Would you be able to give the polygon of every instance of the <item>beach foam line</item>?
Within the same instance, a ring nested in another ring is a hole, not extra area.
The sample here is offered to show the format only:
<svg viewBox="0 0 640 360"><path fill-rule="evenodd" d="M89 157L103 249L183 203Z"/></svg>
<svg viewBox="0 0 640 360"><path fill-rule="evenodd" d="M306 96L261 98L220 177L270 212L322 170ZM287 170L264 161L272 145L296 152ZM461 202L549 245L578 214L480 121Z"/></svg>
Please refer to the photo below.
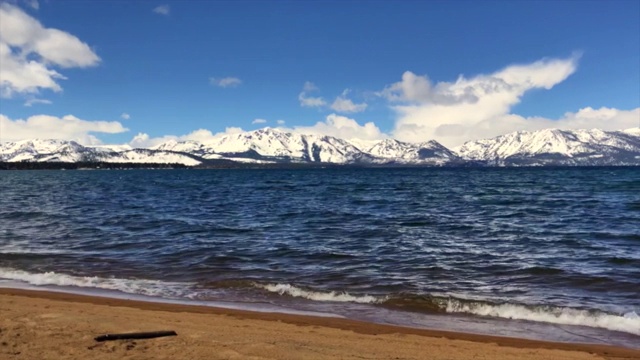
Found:
<svg viewBox="0 0 640 360"><path fill-rule="evenodd" d="M424 311L430 313L468 314L481 316L567 325L584 326L628 333L640 336L640 317L634 310L622 314L615 314L597 310L590 310L544 305L530 305L507 303L500 304L483 301L459 299L452 297L412 295L388 296L359 295L341 291L318 291L300 288L290 284L261 284L253 282L252 286L278 295L302 298L313 301L332 302L344 302L379 305L406 311ZM53 272L33 273L21 270L0 267L0 280L15 281L35 286L52 286L109 290L123 293L167 299L180 299L184 300L197 298L194 288L194 283L165 281L144 279L105 278L94 276L77 276Z"/></svg>
<svg viewBox="0 0 640 360"><path fill-rule="evenodd" d="M446 313L465 313L483 316L487 316L511 319L522 320L568 325L573 325L600 328L640 335L640 317L636 312L632 311L619 315L596 310L587 310L564 307L546 306L531 306L507 303L503 304L492 304L477 302L467 302L454 299L448 299L446 307Z"/></svg>
<svg viewBox="0 0 640 360"><path fill-rule="evenodd" d="M284 296L297 297L315 301L344 302L379 305L400 310L433 313L467 314L490 317L548 323L591 327L623 332L640 335L640 317L636 312L632 311L622 314L609 313L599 310L587 310L565 307L542 305L529 305L509 303L498 304L484 301L467 300L451 297L412 295L388 296L357 295L342 291L322 291L308 290L289 284L262 284L254 283L255 287Z"/></svg>
<svg viewBox="0 0 640 360"><path fill-rule="evenodd" d="M383 302L384 298L367 295L358 296L352 295L347 292L342 292L330 291L326 292L306 290L289 284L262 284L254 283L254 287L266 290L270 292L288 296L304 298L309 300L318 301L345 302L368 304L373 304Z"/></svg>
<svg viewBox="0 0 640 360"><path fill-rule="evenodd" d="M33 273L21 270L0 267L0 279L17 281L37 286L55 286L68 287L91 288L109 290L132 294L156 297L181 298L190 296L191 292L189 289L192 284L188 283L169 282L156 280L140 279L106 278L94 276L77 276L53 272Z"/></svg>

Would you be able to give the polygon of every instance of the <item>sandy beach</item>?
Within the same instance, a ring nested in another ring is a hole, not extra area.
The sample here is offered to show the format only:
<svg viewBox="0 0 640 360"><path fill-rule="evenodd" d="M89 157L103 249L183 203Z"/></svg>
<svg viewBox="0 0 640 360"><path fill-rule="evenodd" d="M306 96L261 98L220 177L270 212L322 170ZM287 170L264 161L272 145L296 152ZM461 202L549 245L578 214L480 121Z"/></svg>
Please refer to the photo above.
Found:
<svg viewBox="0 0 640 360"><path fill-rule="evenodd" d="M460 359L640 359L640 351L609 346L556 343L387 326L342 319L241 311L206 307L143 302L47 292L12 289L0 289L0 359L444 359L451 360ZM174 330L178 336L141 340L124 340L97 342L93 338L99 334L151 331Z"/></svg>

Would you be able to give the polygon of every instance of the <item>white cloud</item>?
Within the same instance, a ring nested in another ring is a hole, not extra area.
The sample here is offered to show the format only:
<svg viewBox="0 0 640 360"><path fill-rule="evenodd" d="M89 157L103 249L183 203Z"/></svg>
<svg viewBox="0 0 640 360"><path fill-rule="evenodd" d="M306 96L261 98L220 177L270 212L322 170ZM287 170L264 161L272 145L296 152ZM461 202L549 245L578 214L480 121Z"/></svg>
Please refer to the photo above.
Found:
<svg viewBox="0 0 640 360"><path fill-rule="evenodd" d="M323 107L327 104L325 100L321 97L313 97L308 95L308 93L320 90L311 82L307 81L303 86L303 90L298 96L299 102L302 107Z"/></svg>
<svg viewBox="0 0 640 360"><path fill-rule="evenodd" d="M252 124L263 124L267 123L267 120L258 118L252 121Z"/></svg>
<svg viewBox="0 0 640 360"><path fill-rule="evenodd" d="M441 82L434 85L426 76L418 76L411 72L405 72L400 82L388 86L378 94L393 103L401 103L392 107L398 115L393 133L394 137L404 141L417 142L433 139L441 142L446 146L456 146L467 140L500 135L510 131L537 128L542 120L530 117L525 123L517 123L518 116L510 114L511 108L518 103L526 91L533 89L550 89L570 76L577 69L578 55L565 59L546 59L524 65L513 65L489 75L480 75L468 79L461 76L454 82ZM549 123L556 126L560 123Z"/></svg>
<svg viewBox="0 0 640 360"><path fill-rule="evenodd" d="M60 118L48 115L35 115L30 117L25 120L21 119L12 120L5 115L0 114L0 129L1 141L13 141L38 138L47 139L52 139L73 140L86 145L97 144L101 142L92 134L97 133L104 133L113 134L128 131L123 125L116 121L89 121L80 119L72 115L67 115Z"/></svg>
<svg viewBox="0 0 640 360"><path fill-rule="evenodd" d="M51 67L57 66L65 68L96 66L101 60L88 45L69 33L56 29L43 27L39 21L27 14L17 7L7 3L0 3L0 65L0 96L8 98L18 93L37 93L42 89L47 89L58 92L62 90L57 80L66 78Z"/></svg>
<svg viewBox="0 0 640 360"><path fill-rule="evenodd" d="M172 140L177 141L197 141L203 143L216 139L223 136L243 132L244 130L238 127L227 127L224 132L214 133L206 129L199 129L185 135L180 136L168 135L152 138L147 133L138 133L129 143L130 146L134 148L150 148Z"/></svg>
<svg viewBox="0 0 640 360"><path fill-rule="evenodd" d="M154 8L153 11L154 13L167 16L170 14L170 6L166 4L162 5L160 5Z"/></svg>
<svg viewBox="0 0 640 360"><path fill-rule="evenodd" d="M285 120L278 120L275 122L279 125L283 125L285 124Z"/></svg>
<svg viewBox="0 0 640 360"><path fill-rule="evenodd" d="M337 97L331 106L331 110L332 109L339 112L348 113L355 113L364 111L368 105L364 103L357 104L343 95Z"/></svg>
<svg viewBox="0 0 640 360"><path fill-rule="evenodd" d="M33 106L35 104L52 104L52 101L47 99L31 98L29 98L25 101L24 106L29 107Z"/></svg>
<svg viewBox="0 0 640 360"><path fill-rule="evenodd" d="M321 97L309 97L303 92L299 94L298 98L301 106L306 107L322 107L326 105L326 101Z"/></svg>
<svg viewBox="0 0 640 360"><path fill-rule="evenodd" d="M292 131L303 134L311 134L332 136L344 139L377 140L386 138L387 136L381 132L379 128L371 121L361 126L356 120L335 114L331 114L326 117L325 121L319 122L312 126L308 127L295 127Z"/></svg>
<svg viewBox="0 0 640 360"><path fill-rule="evenodd" d="M209 82L213 85L218 86L224 88L231 87L235 87L239 86L242 82L242 80L238 78L234 77L216 78L211 77Z"/></svg>
<svg viewBox="0 0 640 360"><path fill-rule="evenodd" d="M474 134L476 138L488 138L507 133L517 131L533 131L551 128L555 128L567 130L584 129L592 129L596 128L608 131L622 130L639 126L640 122L640 108L629 110L622 110L604 107L597 109L588 107L580 109L576 112L568 112L558 119L551 119L540 117L524 117L514 114L508 114L474 124L463 130ZM459 130L455 127L440 127L436 132L442 132L445 136L450 134L448 132Z"/></svg>
<svg viewBox="0 0 640 360"><path fill-rule="evenodd" d="M125 120L129 120L131 118L130 114L126 113L122 113L120 116L121 119Z"/></svg>

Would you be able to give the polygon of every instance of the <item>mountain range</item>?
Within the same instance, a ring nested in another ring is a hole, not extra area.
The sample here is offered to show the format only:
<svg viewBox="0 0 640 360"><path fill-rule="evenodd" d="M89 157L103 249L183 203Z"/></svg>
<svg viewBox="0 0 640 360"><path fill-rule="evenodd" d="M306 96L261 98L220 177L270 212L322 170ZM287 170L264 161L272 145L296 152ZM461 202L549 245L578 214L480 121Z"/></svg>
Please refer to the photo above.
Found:
<svg viewBox="0 0 640 360"><path fill-rule="evenodd" d="M0 143L0 162L99 162L122 163L179 164L190 166L205 166L223 162L227 164L330 164L376 166L569 166L640 165L640 127L621 131L548 129L530 132L520 131L489 139L470 141L457 148L449 149L434 140L421 143L408 143L390 139L376 141L348 140L327 136L301 134L270 128L265 128L253 131L226 135L204 142L171 140L148 149L138 148L134 149L127 145L105 146L83 146L74 141L37 139Z"/></svg>

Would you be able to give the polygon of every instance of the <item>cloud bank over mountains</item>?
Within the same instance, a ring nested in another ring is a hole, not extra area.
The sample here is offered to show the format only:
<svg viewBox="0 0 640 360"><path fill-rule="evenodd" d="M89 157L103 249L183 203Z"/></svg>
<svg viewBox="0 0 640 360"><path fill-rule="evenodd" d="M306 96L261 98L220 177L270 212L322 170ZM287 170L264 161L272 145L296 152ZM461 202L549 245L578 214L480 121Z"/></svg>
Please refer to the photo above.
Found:
<svg viewBox="0 0 640 360"><path fill-rule="evenodd" d="M24 119L11 120L6 116L0 113L0 142L39 138L46 139L73 140L85 145L98 145L102 143L94 134L113 134L122 133L128 131L120 122L114 121L89 121L78 118L72 115L67 115L62 117L58 117L47 115L37 115Z"/></svg>

